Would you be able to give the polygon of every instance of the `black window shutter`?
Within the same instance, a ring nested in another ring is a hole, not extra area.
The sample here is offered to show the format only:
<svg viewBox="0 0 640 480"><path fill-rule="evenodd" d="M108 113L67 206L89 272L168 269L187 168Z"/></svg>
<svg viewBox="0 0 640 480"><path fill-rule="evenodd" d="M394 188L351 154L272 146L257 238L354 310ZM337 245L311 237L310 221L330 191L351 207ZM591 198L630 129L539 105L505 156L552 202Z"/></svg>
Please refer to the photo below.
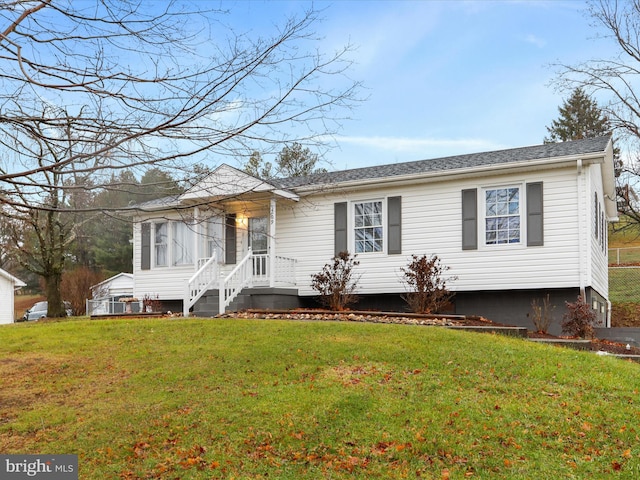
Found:
<svg viewBox="0 0 640 480"><path fill-rule="evenodd" d="M141 223L141 264L140 266L142 270L149 270L151 265L151 223Z"/></svg>
<svg viewBox="0 0 640 480"><path fill-rule="evenodd" d="M477 219L477 189L466 189L462 191L462 250L475 250L478 248L477 235L478 230Z"/></svg>
<svg viewBox="0 0 640 480"><path fill-rule="evenodd" d="M225 264L235 264L237 260L236 259L236 214L229 214L225 216Z"/></svg>
<svg viewBox="0 0 640 480"><path fill-rule="evenodd" d="M337 255L342 252L348 251L347 218L347 202L334 203L334 254Z"/></svg>
<svg viewBox="0 0 640 480"><path fill-rule="evenodd" d="M527 216L527 246L544 246L543 211L543 182L536 182L534 183L527 183L526 188Z"/></svg>
<svg viewBox="0 0 640 480"><path fill-rule="evenodd" d="M388 245L387 254L402 254L401 229L401 196L396 197L389 197L387 201L388 205L388 212L387 216L388 222Z"/></svg>

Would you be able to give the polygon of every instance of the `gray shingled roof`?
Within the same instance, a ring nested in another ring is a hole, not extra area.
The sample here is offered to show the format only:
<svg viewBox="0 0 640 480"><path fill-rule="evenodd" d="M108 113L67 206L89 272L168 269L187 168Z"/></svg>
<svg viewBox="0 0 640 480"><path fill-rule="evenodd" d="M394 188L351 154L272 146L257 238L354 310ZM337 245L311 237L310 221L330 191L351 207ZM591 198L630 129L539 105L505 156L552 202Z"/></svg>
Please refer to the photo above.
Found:
<svg viewBox="0 0 640 480"><path fill-rule="evenodd" d="M130 209L141 210L146 210L148 211L164 209L174 209L180 205L180 199L181 195L174 195L139 203L131 206Z"/></svg>
<svg viewBox="0 0 640 480"><path fill-rule="evenodd" d="M271 179L267 181L278 188L287 189L294 189L298 187L318 185L325 185L390 177L460 169L466 169L483 166L538 160L557 157L576 156L604 152L611 136L603 136L595 138L494 151L400 163L314 174L303 177L292 177L281 179ZM176 195L142 203L134 207L143 210L149 210L177 208L180 204L180 196Z"/></svg>
<svg viewBox="0 0 640 480"><path fill-rule="evenodd" d="M567 156L582 155L604 152L610 139L609 135L600 137L559 143L554 143L487 152L470 154L377 166L314 174L304 177L293 177L270 180L270 183L286 189L307 186L348 182L407 175L470 168L483 166Z"/></svg>

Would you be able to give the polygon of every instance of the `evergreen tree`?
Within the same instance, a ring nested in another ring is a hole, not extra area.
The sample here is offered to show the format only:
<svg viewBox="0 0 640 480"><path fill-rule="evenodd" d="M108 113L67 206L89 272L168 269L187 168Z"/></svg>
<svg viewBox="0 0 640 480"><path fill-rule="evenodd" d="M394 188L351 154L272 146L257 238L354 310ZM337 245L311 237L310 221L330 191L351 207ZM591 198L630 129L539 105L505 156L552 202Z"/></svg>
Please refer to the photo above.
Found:
<svg viewBox="0 0 640 480"><path fill-rule="evenodd" d="M265 162L259 152L254 151L245 165L244 170L250 174L263 179L276 178L296 177L305 176L314 173L326 172L325 168L314 168L319 160L318 155L314 153L308 148L303 148L300 143L295 142L290 146L285 146L278 154L275 160L275 166L270 162Z"/></svg>
<svg viewBox="0 0 640 480"><path fill-rule="evenodd" d="M296 142L291 146L285 146L277 156L276 161L279 177L293 177L306 176L313 173L325 172L327 169L314 169L319 160L318 155L314 153L308 148L303 148L302 145Z"/></svg>
<svg viewBox="0 0 640 480"><path fill-rule="evenodd" d="M133 251L130 241L132 228L129 218L122 218L114 212L105 211L106 207L125 209L132 205L164 197L183 193L184 190L171 174L157 167L146 170L139 182L131 171L127 170L122 171L117 175L112 176L105 189L96 196L95 203L96 208L105 208L95 219L95 230L100 233L95 236L92 246L92 251L96 264L103 272L105 277L111 276L120 272L132 272L132 265Z"/></svg>
<svg viewBox="0 0 640 480"><path fill-rule="evenodd" d="M609 133L611 130L609 119L598 106L596 102L592 99L580 88L576 88L568 99L558 108L560 115L557 120L553 120L551 126L547 128L550 137L544 139L544 143L552 143L596 137Z"/></svg>
<svg viewBox="0 0 640 480"><path fill-rule="evenodd" d="M261 155L258 151L254 151L245 165L244 170L251 175L260 178L267 179L273 177L272 170L272 166L271 162L264 162Z"/></svg>

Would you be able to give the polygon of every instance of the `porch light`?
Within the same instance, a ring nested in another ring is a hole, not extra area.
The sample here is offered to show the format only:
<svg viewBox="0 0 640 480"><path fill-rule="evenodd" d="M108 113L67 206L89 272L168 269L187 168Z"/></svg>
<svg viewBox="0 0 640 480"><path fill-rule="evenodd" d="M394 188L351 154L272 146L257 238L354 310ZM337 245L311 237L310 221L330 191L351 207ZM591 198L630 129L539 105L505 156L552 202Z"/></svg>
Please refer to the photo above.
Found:
<svg viewBox="0 0 640 480"><path fill-rule="evenodd" d="M237 224L243 227L247 227L248 225L248 220L246 216L242 215L237 215L236 218L236 224Z"/></svg>

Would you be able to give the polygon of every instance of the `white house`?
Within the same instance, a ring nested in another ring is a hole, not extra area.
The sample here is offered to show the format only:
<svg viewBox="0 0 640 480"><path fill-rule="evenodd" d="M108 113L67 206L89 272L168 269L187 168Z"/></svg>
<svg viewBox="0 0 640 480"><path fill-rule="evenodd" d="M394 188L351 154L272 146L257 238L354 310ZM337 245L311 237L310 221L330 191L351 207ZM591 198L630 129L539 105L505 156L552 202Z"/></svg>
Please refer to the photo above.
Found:
<svg viewBox="0 0 640 480"><path fill-rule="evenodd" d="M0 269L0 324L5 324L14 323L15 319L14 296L16 290L27 285L26 284L2 269Z"/></svg>
<svg viewBox="0 0 640 480"><path fill-rule="evenodd" d="M133 274L127 273L119 273L91 287L92 295L92 299L98 299L128 297L132 297L134 284Z"/></svg>
<svg viewBox="0 0 640 480"><path fill-rule="evenodd" d="M129 300L133 298L134 284L133 274L127 273L119 273L91 287L92 299L87 301L87 311L89 315L96 315L120 313L124 313L127 309L127 303L122 302L123 298ZM135 311L141 311L138 307Z"/></svg>
<svg viewBox="0 0 640 480"><path fill-rule="evenodd" d="M304 306L313 304L316 293L310 286L311 279L338 251L357 253L360 305L356 308L403 309L400 296L406 289L400 277L412 254L436 254L457 278L450 286L455 293L455 313L481 315L498 321L531 327L531 302L550 294L558 321L564 311L564 301L575 301L580 293L593 306L604 325L608 313L607 223L617 220L612 146L610 136L583 140L324 173L284 179L260 180L225 164L182 195L140 205L134 223L134 296L156 296L170 308L203 315L231 308Z"/></svg>

